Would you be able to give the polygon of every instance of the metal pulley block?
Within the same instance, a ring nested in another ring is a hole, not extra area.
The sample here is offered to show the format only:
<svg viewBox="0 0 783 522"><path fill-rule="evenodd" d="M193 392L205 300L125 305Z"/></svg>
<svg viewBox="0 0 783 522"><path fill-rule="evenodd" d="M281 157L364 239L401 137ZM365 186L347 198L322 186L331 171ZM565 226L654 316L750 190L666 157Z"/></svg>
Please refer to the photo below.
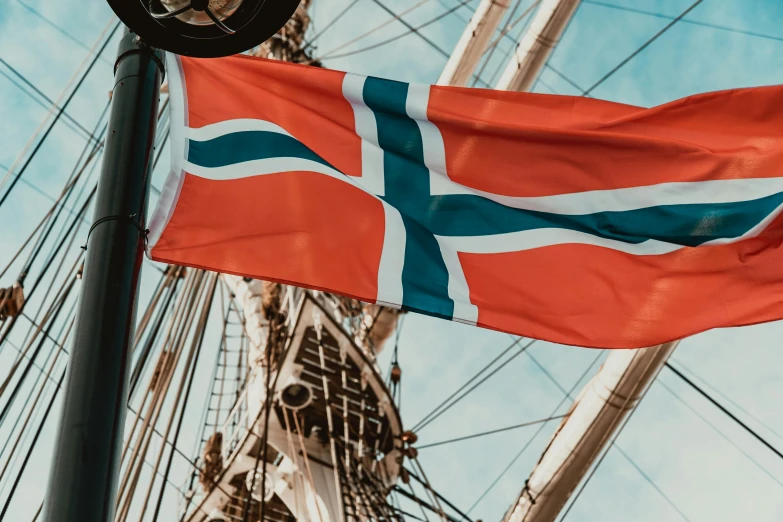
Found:
<svg viewBox="0 0 783 522"><path fill-rule="evenodd" d="M392 368L390 376L392 384L393 383L399 383L401 379L402 373L402 371L399 365L395 363Z"/></svg>

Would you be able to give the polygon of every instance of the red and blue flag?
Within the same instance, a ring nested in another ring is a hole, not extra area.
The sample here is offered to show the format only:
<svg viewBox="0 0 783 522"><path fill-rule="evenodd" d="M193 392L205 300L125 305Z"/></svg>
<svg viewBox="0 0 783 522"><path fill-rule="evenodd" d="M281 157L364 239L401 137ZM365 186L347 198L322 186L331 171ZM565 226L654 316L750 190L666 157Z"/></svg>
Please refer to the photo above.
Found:
<svg viewBox="0 0 783 522"><path fill-rule="evenodd" d="M783 318L783 94L782 87L752 88L698 95L650 109L583 98L411 84L242 56L206 60L168 56L172 168L151 221L148 253L152 259L329 291L380 304L559 343L596 347L642 347L677 339L711 328L744 325Z"/></svg>

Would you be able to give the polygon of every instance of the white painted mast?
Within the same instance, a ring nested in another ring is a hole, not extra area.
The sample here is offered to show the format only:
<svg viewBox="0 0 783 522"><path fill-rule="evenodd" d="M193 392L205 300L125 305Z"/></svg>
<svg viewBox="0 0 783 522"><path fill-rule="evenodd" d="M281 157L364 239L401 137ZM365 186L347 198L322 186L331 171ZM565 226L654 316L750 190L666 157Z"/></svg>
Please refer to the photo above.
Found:
<svg viewBox="0 0 783 522"><path fill-rule="evenodd" d="M491 38L499 25L509 6L510 0L482 0L464 31L437 82L438 85L461 86L466 86L485 51Z"/></svg>
<svg viewBox="0 0 783 522"><path fill-rule="evenodd" d="M633 350L616 350L611 353L600 370L582 391L573 404L569 416L562 422L530 476L518 498L504 516L503 522L553 522L574 490L630 413L639 403L678 343L674 342L653 347Z"/></svg>
<svg viewBox="0 0 783 522"><path fill-rule="evenodd" d="M504 516L503 522L554 522L574 490L619 429L623 422L643 397L679 342L673 342L646 349L613 351L597 374L580 393L572 406L569 416L562 421L518 497ZM515 53L497 84L495 89L526 91L533 85L578 7L580 0L543 0L534 20L521 39Z"/></svg>
<svg viewBox="0 0 783 522"><path fill-rule="evenodd" d="M580 3L580 0L542 0L534 19L522 37L513 56L495 87L499 90L506 90L525 91L529 90L557 43Z"/></svg>

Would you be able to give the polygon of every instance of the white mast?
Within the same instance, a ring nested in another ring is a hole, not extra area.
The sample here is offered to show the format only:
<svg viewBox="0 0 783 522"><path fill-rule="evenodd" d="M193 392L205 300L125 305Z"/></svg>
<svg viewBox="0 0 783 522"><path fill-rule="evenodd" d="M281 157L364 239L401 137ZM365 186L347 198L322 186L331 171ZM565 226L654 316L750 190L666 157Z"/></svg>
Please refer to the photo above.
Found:
<svg viewBox="0 0 783 522"><path fill-rule="evenodd" d="M502 522L553 522L576 487L627 416L639 403L678 343L674 342L654 347L634 350L614 350L596 375L582 391L573 404L569 416L562 422L530 476L518 498L505 515Z"/></svg>
<svg viewBox="0 0 783 522"><path fill-rule="evenodd" d="M437 82L438 85L462 86L466 85L487 48L490 39L495 32L509 6L509 0L482 0L463 33Z"/></svg>
<svg viewBox="0 0 783 522"><path fill-rule="evenodd" d="M580 393L569 414L561 423L517 499L504 516L503 522L553 522L574 490L632 410L636 407L678 343L674 342L637 350L616 350L611 353L598 373ZM536 79L579 5L580 0L543 0L534 20L521 39L514 55L496 86L500 90L528 91Z"/></svg>
<svg viewBox="0 0 783 522"><path fill-rule="evenodd" d="M580 3L580 0L542 0L539 8L534 19L520 41L514 54L495 88L501 90L527 91L540 72L557 43Z"/></svg>

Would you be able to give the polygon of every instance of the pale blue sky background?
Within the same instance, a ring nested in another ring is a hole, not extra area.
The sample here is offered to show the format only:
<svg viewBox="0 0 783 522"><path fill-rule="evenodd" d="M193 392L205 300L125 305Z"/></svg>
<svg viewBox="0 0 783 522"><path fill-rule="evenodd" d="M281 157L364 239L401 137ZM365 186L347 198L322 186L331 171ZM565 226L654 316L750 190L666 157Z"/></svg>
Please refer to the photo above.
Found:
<svg viewBox="0 0 783 522"><path fill-rule="evenodd" d="M749 521L783 521L783 464L665 369L566 519L570 522ZM594 92L597 97L648 107L701 91L783 82L783 2L776 0L707 0ZM590 350L538 343L420 433L420 445L548 416L598 353ZM684 341L673 357L739 406L724 403L781 449L783 439L747 415L752 415L783 435L783 363L780 322L752 327L709 332ZM56 98L112 15L104 0L25 0L39 15L17 0L0 2L0 57L24 74L51 98ZM400 357L403 369L402 418L411 426L511 342L507 335L409 314L401 336ZM624 11L584 1L550 63L585 89L669 22L667 18ZM421 460L434 486L459 506L467 510L537 430L532 427L421 451ZM4 265L50 203L38 190L53 197L60 189L83 144L83 137L59 123L23 177L34 187L21 182L0 212L0 264ZM324 61L329 67L408 81L434 83L446 59L413 34L370 52ZM10 166L46 113L44 109L0 75L0 164ZM550 422L471 515L486 521L499 520L518 492L557 423ZM111 64L117 46L112 42L67 111L85 127L92 128L105 105L112 82ZM54 423L44 433L7 519L11 522L30 520L44 491ZM317 54L329 55L334 48L389 18L372 0L359 0L349 14L317 41ZM476 0L452 14L421 31L450 53ZM690 5L690 0L605 0L610 3L673 18ZM348 0L313 0L312 14L316 33L347 5ZM415 26L457 4L456 0L430 0L404 18ZM537 86L538 91L578 95L577 90L548 69ZM180 446L189 453L205 386L193 390L194 408ZM407 31L397 22L342 51L357 49ZM482 76L489 82L511 45L504 40ZM385 3L398 12L415 4L415 0L389 0ZM155 270L146 262L143 295L148 295ZM165 156L154 176L154 184L160 186L167 167ZM645 479L646 474L683 514L679 514ZM177 500L172 493L166 500L166 512L171 518ZM41 15L68 29L69 37L42 19ZM756 34L740 34L702 25L718 25ZM10 484L1 482L0 502L4 502ZM199 374L208 374L209 350ZM187 468L179 461L174 471L181 477ZM8 351L0 356L0 367L8 362ZM11 285L14 270L0 284ZM523 0L519 13L532 2ZM0 63L0 72L11 73Z"/></svg>

